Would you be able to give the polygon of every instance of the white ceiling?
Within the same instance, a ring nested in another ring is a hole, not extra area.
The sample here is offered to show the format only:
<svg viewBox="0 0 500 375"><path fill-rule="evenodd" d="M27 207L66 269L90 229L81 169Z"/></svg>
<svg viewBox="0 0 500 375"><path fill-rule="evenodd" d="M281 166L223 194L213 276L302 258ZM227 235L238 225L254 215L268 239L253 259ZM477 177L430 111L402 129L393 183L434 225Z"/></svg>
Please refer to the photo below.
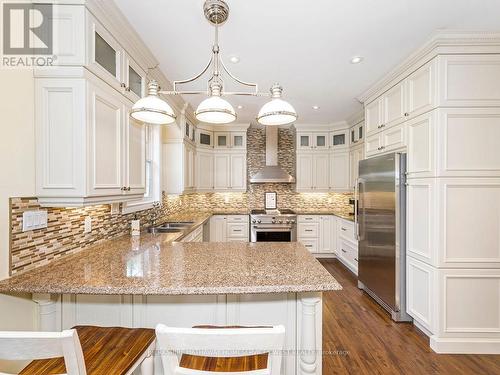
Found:
<svg viewBox="0 0 500 375"><path fill-rule="evenodd" d="M242 80L257 82L261 91L266 90L276 81L285 88L284 96L297 110L300 123L329 123L343 120L361 109L356 97L428 39L436 29L487 30L500 30L500 0L268 0L227 0L231 10L229 19L220 31L221 55L233 73ZM203 0L114 0L118 6L160 62L161 69L171 81L188 78L200 72L209 59L213 37L213 29L204 18L202 8ZM266 98L244 97L228 97L233 106L244 105L244 109L237 109L238 122L251 122ZM365 61L357 65L350 64L351 56L362 55ZM195 107L204 97L190 96L185 98ZM241 59L237 65L228 61L233 54ZM198 88L205 89L205 81L200 81ZM320 105L320 110L313 110L312 105Z"/></svg>

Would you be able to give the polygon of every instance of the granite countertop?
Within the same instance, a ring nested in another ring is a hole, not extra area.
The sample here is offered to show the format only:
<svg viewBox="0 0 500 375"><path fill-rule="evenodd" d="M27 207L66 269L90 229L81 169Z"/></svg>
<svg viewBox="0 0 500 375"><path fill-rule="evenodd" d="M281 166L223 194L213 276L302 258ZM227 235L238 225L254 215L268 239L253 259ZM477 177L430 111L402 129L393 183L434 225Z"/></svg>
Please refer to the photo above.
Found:
<svg viewBox="0 0 500 375"><path fill-rule="evenodd" d="M167 217L168 221L196 221L195 225L186 233L156 234L142 233L140 237L125 236L102 243L30 271L0 282L0 292L7 293L19 292L38 293L71 294L186 295L265 293L299 292L339 290L341 286L301 243L181 243L177 241L210 218L210 213L196 215L186 214Z"/></svg>

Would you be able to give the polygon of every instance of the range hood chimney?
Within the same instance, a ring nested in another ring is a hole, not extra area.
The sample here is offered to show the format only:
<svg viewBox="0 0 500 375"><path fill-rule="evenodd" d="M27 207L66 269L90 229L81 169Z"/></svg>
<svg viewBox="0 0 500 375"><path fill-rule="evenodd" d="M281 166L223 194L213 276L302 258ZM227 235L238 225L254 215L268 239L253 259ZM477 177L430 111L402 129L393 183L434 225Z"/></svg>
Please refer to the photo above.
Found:
<svg viewBox="0 0 500 375"><path fill-rule="evenodd" d="M278 126L267 126L265 131L266 133L266 166L250 178L250 183L295 183L295 179L278 165Z"/></svg>

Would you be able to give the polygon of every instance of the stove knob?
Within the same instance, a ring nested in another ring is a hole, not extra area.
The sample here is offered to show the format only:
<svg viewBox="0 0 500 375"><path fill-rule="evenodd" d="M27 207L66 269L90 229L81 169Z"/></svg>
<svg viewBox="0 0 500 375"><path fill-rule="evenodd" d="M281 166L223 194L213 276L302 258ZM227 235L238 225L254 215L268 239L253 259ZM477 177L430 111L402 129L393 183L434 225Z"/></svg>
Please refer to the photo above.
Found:
<svg viewBox="0 0 500 375"><path fill-rule="evenodd" d="M252 223L256 224L254 223L258 222L254 219L252 221Z"/></svg>
<svg viewBox="0 0 500 375"><path fill-rule="evenodd" d="M295 220L290 220L291 225L292 224L295 224Z"/></svg>
<svg viewBox="0 0 500 375"><path fill-rule="evenodd" d="M276 220L272 220L272 224L275 224L276 222Z"/></svg>
<svg viewBox="0 0 500 375"><path fill-rule="evenodd" d="M279 224L282 224L284 222L281 220L279 220Z"/></svg>
<svg viewBox="0 0 500 375"><path fill-rule="evenodd" d="M261 220L260 219L256 222L260 224L261 222Z"/></svg>

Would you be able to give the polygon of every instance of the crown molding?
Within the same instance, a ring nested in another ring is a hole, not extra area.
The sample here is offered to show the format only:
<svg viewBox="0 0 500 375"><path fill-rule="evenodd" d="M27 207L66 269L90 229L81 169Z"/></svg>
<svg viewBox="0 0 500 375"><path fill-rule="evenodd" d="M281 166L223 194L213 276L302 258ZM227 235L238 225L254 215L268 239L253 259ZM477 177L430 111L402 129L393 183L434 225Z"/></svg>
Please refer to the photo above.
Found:
<svg viewBox="0 0 500 375"><path fill-rule="evenodd" d="M356 98L362 103L368 103L380 95L390 87L392 87L414 71L438 55L443 54L469 54L492 53L500 53L500 32L487 32L481 31L471 32L467 32L459 30L439 30L432 35L430 39L393 69L376 82L368 89Z"/></svg>

